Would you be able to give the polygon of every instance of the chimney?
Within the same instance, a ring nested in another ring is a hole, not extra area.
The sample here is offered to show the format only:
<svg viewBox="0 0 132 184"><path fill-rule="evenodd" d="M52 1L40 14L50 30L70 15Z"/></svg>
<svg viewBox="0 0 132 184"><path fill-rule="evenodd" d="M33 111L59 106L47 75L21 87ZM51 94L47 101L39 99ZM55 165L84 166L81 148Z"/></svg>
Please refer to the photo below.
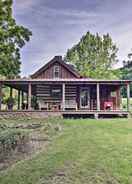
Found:
<svg viewBox="0 0 132 184"><path fill-rule="evenodd" d="M62 61L62 56L56 56L53 58L57 61Z"/></svg>

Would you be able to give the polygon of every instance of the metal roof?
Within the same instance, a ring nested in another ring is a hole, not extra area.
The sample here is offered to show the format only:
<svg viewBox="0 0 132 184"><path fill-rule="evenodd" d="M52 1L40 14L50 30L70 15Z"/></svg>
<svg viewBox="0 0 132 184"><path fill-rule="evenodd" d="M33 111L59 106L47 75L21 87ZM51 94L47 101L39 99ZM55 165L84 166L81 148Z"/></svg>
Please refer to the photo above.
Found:
<svg viewBox="0 0 132 184"><path fill-rule="evenodd" d="M53 78L49 79L51 78L47 79L34 79L26 78L28 79L23 78L25 79L12 79L0 80L0 82L12 82L10 83L17 82L21 82L19 83L23 82L21 83L26 82L84 82L93 83L93 82L106 83L104 82L108 83L106 82L111 83L117 82L122 83L122 82L124 83L128 82L131 83L132 81L132 80L109 80L103 79L105 80L101 79L97 79L81 78L69 78L71 79L67 78L63 79L62 78L52 79Z"/></svg>

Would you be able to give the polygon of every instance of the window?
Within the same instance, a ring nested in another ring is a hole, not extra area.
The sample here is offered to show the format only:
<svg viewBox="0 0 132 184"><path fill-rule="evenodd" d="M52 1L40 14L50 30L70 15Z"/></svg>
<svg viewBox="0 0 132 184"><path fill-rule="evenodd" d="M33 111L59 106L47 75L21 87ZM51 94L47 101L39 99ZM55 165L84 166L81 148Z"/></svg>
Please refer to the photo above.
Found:
<svg viewBox="0 0 132 184"><path fill-rule="evenodd" d="M54 74L54 78L59 78L60 70L60 69L59 65L55 65L54 68L54 72L53 70Z"/></svg>
<svg viewBox="0 0 132 184"><path fill-rule="evenodd" d="M51 96L53 97L57 97L55 98L61 97L61 87L59 86L52 86L51 89Z"/></svg>

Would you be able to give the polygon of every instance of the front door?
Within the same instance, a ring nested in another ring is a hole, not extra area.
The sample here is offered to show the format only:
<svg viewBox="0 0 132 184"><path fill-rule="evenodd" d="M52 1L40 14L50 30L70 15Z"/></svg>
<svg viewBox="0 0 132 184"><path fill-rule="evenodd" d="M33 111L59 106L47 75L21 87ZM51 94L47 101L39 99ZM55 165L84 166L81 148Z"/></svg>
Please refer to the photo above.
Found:
<svg viewBox="0 0 132 184"><path fill-rule="evenodd" d="M90 109L90 88L86 87L82 87L80 90L80 108L89 109Z"/></svg>

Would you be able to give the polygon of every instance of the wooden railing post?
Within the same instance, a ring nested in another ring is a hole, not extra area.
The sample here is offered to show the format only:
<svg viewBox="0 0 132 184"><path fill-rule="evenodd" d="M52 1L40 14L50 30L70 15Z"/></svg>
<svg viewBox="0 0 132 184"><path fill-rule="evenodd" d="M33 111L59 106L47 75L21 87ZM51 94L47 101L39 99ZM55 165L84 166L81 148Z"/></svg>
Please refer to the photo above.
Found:
<svg viewBox="0 0 132 184"><path fill-rule="evenodd" d="M65 108L65 83L63 83L62 86L62 109L64 112Z"/></svg>
<svg viewBox="0 0 132 184"><path fill-rule="evenodd" d="M28 110L31 110L31 101L32 91L31 93L32 89L31 84L30 82L28 85Z"/></svg>
<svg viewBox="0 0 132 184"><path fill-rule="evenodd" d="M100 111L100 86L98 82L97 85L97 111Z"/></svg>
<svg viewBox="0 0 132 184"><path fill-rule="evenodd" d="M0 110L1 112L2 104L2 83L0 83Z"/></svg>
<svg viewBox="0 0 132 184"><path fill-rule="evenodd" d="M129 113L130 109L130 85L131 84L127 83L127 110Z"/></svg>

